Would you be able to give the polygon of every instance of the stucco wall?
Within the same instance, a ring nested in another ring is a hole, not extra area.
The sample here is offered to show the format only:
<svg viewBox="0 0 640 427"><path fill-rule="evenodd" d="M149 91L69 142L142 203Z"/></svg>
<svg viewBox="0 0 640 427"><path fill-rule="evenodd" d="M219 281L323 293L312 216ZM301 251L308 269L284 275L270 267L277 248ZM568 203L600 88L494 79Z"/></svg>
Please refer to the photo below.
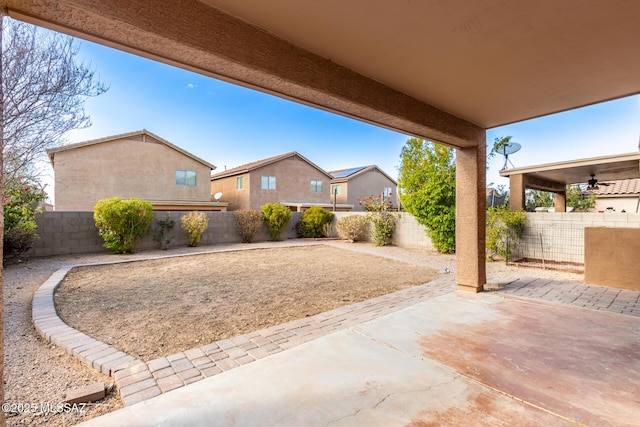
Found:
<svg viewBox="0 0 640 427"><path fill-rule="evenodd" d="M348 182L348 184L343 184L344 187L348 187L346 203L355 205L353 211L362 211L363 209L357 199L371 196L372 195L377 196L383 194L385 188L390 187L393 194L392 201L393 205L396 205L395 195L396 191L396 185L379 172L372 170L352 178Z"/></svg>
<svg viewBox="0 0 640 427"><path fill-rule="evenodd" d="M640 228L599 228L587 227L585 231L585 283L640 291L640 262L638 262L638 254L640 254Z"/></svg>
<svg viewBox="0 0 640 427"><path fill-rule="evenodd" d="M109 252L103 246L103 241L96 228L92 212L46 212L36 217L40 239L36 241L26 256L47 256L84 253ZM206 246L224 243L236 243L242 241L236 229L233 212L204 212L209 218L209 226L201 238L200 246ZM175 222L173 232L175 236L170 246L186 246L186 239L180 225L180 218L185 212L154 212L154 222L147 233L140 240L136 246L136 250L159 249L159 244L153 240L153 228L157 220L166 220L168 213ZM283 239L296 238L295 224L299 221L301 214L293 212L291 221L282 236ZM255 237L254 241L264 241L269 240L268 229L265 225Z"/></svg>
<svg viewBox="0 0 640 427"><path fill-rule="evenodd" d="M607 210L607 208L612 207L617 213L621 213L623 210L627 213L636 213L636 209L638 208L638 202L639 200L637 196L623 197L601 197L596 198L596 203L594 211L599 212L603 212Z"/></svg>
<svg viewBox="0 0 640 427"><path fill-rule="evenodd" d="M250 201L250 193L251 177L249 173L233 176L211 181L211 194L215 194L218 192L222 192L221 202L229 203L227 210L230 211L241 209L248 209ZM239 190L236 189L236 183L239 176L244 177L244 185L243 189Z"/></svg>
<svg viewBox="0 0 640 427"><path fill-rule="evenodd" d="M330 178L301 159L295 158L288 158L250 172L250 209L258 209L266 203L288 202L293 203L297 202L314 203L330 203ZM276 190L261 190L261 176L276 176ZM311 180L321 180L323 184L322 192L311 192Z"/></svg>
<svg viewBox="0 0 640 427"><path fill-rule="evenodd" d="M153 200L197 201L210 202L210 168L162 143L154 142L151 138L147 138L147 142L133 139L115 140L57 152L54 157L55 207L56 211L91 211L98 200L109 197L138 198ZM196 171L196 186L176 185L175 170L187 170Z"/></svg>

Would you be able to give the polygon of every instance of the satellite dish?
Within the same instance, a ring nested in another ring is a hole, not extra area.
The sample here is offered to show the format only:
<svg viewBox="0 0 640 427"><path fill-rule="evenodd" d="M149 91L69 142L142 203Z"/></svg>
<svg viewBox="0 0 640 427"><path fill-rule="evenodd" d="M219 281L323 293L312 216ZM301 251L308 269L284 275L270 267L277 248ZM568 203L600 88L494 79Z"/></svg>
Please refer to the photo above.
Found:
<svg viewBox="0 0 640 427"><path fill-rule="evenodd" d="M511 167L515 167L512 162L508 158L508 156L520 150L522 146L518 143L513 142L509 142L498 148L497 152L501 154L505 157L505 161L502 170L506 169L508 163L511 163Z"/></svg>
<svg viewBox="0 0 640 427"><path fill-rule="evenodd" d="M215 192L214 198L216 202L218 202L222 196L224 194L221 192L217 192L216 194Z"/></svg>

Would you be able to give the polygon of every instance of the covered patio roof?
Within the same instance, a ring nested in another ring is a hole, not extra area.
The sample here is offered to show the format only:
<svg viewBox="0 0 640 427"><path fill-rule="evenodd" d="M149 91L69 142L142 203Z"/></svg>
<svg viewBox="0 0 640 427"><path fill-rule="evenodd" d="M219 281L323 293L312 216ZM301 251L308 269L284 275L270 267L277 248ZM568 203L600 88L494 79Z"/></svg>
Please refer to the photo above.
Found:
<svg viewBox="0 0 640 427"><path fill-rule="evenodd" d="M600 181L640 178L640 152L631 153L599 157L573 160L502 170L499 174L504 177L520 174L540 180L549 181L565 185L587 182L592 174Z"/></svg>
<svg viewBox="0 0 640 427"><path fill-rule="evenodd" d="M566 212L566 185L588 182L593 176L600 182L610 180L640 178L640 152L632 153L575 160L504 170L500 171L501 176L510 178L510 209L515 210L523 209L525 205L525 190L530 189L551 192L555 193L555 212Z"/></svg>

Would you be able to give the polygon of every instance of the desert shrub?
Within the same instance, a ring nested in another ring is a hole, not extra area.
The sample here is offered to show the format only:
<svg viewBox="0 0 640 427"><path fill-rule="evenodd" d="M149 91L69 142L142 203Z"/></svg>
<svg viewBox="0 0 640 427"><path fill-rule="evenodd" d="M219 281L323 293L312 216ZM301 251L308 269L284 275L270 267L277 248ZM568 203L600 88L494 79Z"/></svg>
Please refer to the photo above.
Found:
<svg viewBox="0 0 640 427"><path fill-rule="evenodd" d="M393 213L385 211L381 211L379 212L371 212L367 215L367 219L372 222L372 237L373 243L377 246L387 246L392 244L392 238L396 223L396 218Z"/></svg>
<svg viewBox="0 0 640 427"><path fill-rule="evenodd" d="M363 240L368 230L368 222L366 217L362 215L351 215L338 219L336 226L338 234L342 239L353 241Z"/></svg>
<svg viewBox="0 0 640 427"><path fill-rule="evenodd" d="M198 245L202 235L208 227L208 218L205 213L193 211L187 214L182 216L181 221L183 230L185 231L187 236L188 246L194 247Z"/></svg>
<svg viewBox="0 0 640 427"><path fill-rule="evenodd" d="M40 237L36 234L37 226L35 219L36 214L41 213L40 203L45 199L46 195L42 189L24 182L4 189L3 205L4 219L3 254L3 260L5 260L16 257L27 251L31 248L34 241Z"/></svg>
<svg viewBox="0 0 640 427"><path fill-rule="evenodd" d="M103 238L105 247L117 253L129 253L133 252L136 242L148 229L153 219L152 204L148 201L135 198L126 200L118 197L99 200L94 207L94 219L100 235Z"/></svg>
<svg viewBox="0 0 640 427"><path fill-rule="evenodd" d="M300 237L310 237L315 238L324 236L324 225L333 221L334 214L319 206L312 206L311 208L305 211L302 215L300 223L298 227L298 233Z"/></svg>
<svg viewBox="0 0 640 427"><path fill-rule="evenodd" d="M163 220L157 220L153 230L153 240L159 244L162 250L167 250L175 236L173 235L172 231L175 225L175 221L171 218L171 214L167 212L167 217Z"/></svg>
<svg viewBox="0 0 640 427"><path fill-rule="evenodd" d="M333 236L333 221L326 223L323 226L323 236L329 238Z"/></svg>
<svg viewBox="0 0 640 427"><path fill-rule="evenodd" d="M497 207L492 207L487 210L486 231L486 241L487 257L493 261L497 255L503 258L508 262L511 255L517 248L523 231L526 220L526 216L524 211L513 211L504 205Z"/></svg>
<svg viewBox="0 0 640 427"><path fill-rule="evenodd" d="M272 241L279 241L282 233L288 224L291 218L291 210L287 207L283 205L275 203L267 203L261 207L265 221L269 227L270 233L270 237Z"/></svg>
<svg viewBox="0 0 640 427"><path fill-rule="evenodd" d="M234 217L236 224L237 231L241 235L242 243L251 243L252 239L262 226L264 222L263 214L260 211L248 209L241 209L234 212Z"/></svg>

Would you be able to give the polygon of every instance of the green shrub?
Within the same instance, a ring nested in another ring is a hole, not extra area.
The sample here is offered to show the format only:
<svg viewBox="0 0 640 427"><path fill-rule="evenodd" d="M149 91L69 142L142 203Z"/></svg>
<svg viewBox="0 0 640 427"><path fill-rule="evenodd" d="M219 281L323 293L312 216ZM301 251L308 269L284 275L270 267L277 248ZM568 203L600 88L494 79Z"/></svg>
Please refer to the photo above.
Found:
<svg viewBox="0 0 640 427"><path fill-rule="evenodd" d="M370 212L367 216L368 220L372 222L372 237L373 243L377 246L387 246L392 244L392 238L396 223L396 218L393 213L385 211L381 211L379 212Z"/></svg>
<svg viewBox="0 0 640 427"><path fill-rule="evenodd" d="M366 217L362 215L351 215L338 219L336 226L338 234L342 239L349 240L355 242L363 239L368 231L368 222Z"/></svg>
<svg viewBox="0 0 640 427"><path fill-rule="evenodd" d="M241 209L234 212L234 217L236 224L237 231L241 235L242 243L251 243L255 235L260 229L264 223L264 219L263 215L260 211L248 209Z"/></svg>
<svg viewBox="0 0 640 427"><path fill-rule="evenodd" d="M261 207L265 221L269 227L270 233L270 237L272 241L279 241L282 233L288 224L291 218L291 210L287 207L283 205L275 203L267 203Z"/></svg>
<svg viewBox="0 0 640 427"><path fill-rule="evenodd" d="M487 257L493 261L498 254L508 262L511 255L517 248L523 231L526 220L526 216L524 211L512 211L504 205L499 207L492 207L487 210L486 231L486 241Z"/></svg>
<svg viewBox="0 0 640 427"><path fill-rule="evenodd" d="M208 227L208 218L205 213L192 211L181 217L182 228L187 233L188 246L194 247L198 245L202 235Z"/></svg>
<svg viewBox="0 0 640 427"><path fill-rule="evenodd" d="M298 228L299 237L308 237L312 238L323 237L325 234L324 225L333 222L334 214L319 206L313 206L305 211L302 215L301 221Z"/></svg>
<svg viewBox="0 0 640 427"><path fill-rule="evenodd" d="M133 252L136 242L148 229L153 219L152 203L135 198L124 200L118 197L104 199L99 200L94 207L94 219L100 235L103 238L105 247L117 253L129 253Z"/></svg>
<svg viewBox="0 0 640 427"><path fill-rule="evenodd" d="M19 185L8 187L4 189L3 205L4 219L3 252L3 260L14 258L29 250L35 240L39 238L36 232L37 226L35 219L36 214L42 213L40 205L46 196L45 192L41 189L33 185L26 183L20 183Z"/></svg>

